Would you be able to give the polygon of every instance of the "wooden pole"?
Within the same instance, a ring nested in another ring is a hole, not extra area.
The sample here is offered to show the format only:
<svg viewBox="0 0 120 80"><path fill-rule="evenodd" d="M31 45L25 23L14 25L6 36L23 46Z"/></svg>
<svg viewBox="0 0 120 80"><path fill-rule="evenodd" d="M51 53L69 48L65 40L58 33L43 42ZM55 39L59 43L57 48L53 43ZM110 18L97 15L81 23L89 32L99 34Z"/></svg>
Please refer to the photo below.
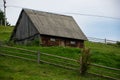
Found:
<svg viewBox="0 0 120 80"><path fill-rule="evenodd" d="M4 4L4 26L6 26L6 0L3 0Z"/></svg>
<svg viewBox="0 0 120 80"><path fill-rule="evenodd" d="M107 41L105 37L105 44L107 44Z"/></svg>
<svg viewBox="0 0 120 80"><path fill-rule="evenodd" d="M40 63L40 52L38 50L37 61L39 65Z"/></svg>

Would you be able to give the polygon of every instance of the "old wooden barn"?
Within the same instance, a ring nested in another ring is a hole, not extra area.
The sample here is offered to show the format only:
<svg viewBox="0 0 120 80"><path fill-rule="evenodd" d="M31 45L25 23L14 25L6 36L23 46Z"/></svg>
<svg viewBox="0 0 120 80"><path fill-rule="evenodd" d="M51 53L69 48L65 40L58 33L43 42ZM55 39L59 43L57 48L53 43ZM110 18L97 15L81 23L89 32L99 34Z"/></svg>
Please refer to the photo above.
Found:
<svg viewBox="0 0 120 80"><path fill-rule="evenodd" d="M28 9L24 9L22 10L16 25L11 36L10 40L14 41L16 43L26 43L35 40L36 38L40 40L41 44L45 46L69 46L83 48L84 46L84 41L88 39L86 37L78 25L73 18L74 17L63 15L57 14L45 12L39 11Z"/></svg>

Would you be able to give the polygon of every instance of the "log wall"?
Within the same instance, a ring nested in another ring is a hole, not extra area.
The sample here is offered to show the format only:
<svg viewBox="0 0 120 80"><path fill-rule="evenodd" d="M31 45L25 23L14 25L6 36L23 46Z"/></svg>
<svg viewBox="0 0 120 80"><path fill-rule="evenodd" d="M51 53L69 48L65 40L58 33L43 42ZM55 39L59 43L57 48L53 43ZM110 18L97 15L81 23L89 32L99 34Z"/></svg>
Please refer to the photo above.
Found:
<svg viewBox="0 0 120 80"><path fill-rule="evenodd" d="M57 37L49 36L41 35L41 41L43 46L67 46L74 47L83 48L84 46L84 42L85 41L81 40L70 39ZM71 43L71 41L76 43L75 44Z"/></svg>

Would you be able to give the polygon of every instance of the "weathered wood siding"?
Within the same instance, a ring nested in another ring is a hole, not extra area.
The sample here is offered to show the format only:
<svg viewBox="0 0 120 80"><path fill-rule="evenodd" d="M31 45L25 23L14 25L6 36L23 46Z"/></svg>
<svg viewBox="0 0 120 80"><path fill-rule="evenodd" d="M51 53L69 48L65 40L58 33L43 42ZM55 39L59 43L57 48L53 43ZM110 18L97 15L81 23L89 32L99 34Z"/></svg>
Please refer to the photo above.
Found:
<svg viewBox="0 0 120 80"><path fill-rule="evenodd" d="M57 37L49 36L41 35L41 41L43 46L67 46L74 47L83 48L84 46L84 42L85 41L81 40L70 39ZM71 44L71 41L75 42L75 44ZM55 38L55 41L50 40L53 39L54 40Z"/></svg>
<svg viewBox="0 0 120 80"><path fill-rule="evenodd" d="M21 40L29 37L34 35L38 33L38 31L37 31L32 23L29 18L25 13L22 13L22 15L19 19L19 21L17 25L17 27L16 34L15 32L13 37L18 40Z"/></svg>

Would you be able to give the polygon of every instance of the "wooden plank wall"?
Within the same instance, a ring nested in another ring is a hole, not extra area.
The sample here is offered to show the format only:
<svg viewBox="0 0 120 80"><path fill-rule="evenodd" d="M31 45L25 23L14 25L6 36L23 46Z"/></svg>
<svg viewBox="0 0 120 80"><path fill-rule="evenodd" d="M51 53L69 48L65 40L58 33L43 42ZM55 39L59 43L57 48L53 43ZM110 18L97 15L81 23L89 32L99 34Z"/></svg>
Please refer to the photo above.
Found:
<svg viewBox="0 0 120 80"><path fill-rule="evenodd" d="M38 33L38 32L32 23L29 19L27 15L26 17L26 15L23 11L21 19L18 21L20 22L17 26L16 34L14 36L15 39L20 40L27 38L34 35Z"/></svg>

